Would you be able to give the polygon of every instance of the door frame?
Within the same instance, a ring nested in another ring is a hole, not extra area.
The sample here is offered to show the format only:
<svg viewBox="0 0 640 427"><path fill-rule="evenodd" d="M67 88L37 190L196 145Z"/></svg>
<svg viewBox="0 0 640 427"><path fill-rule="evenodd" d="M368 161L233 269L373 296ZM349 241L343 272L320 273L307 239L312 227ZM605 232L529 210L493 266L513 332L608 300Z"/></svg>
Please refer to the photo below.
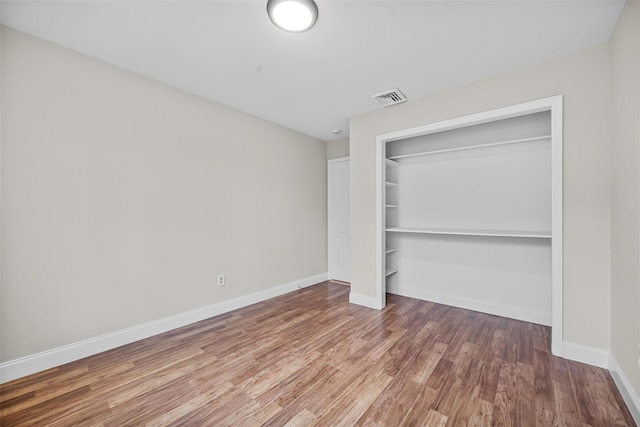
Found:
<svg viewBox="0 0 640 427"><path fill-rule="evenodd" d="M553 355L563 357L563 122L563 99L562 94L546 98L424 125L383 134L376 137L376 262L376 308L383 309L386 303L385 262L386 219L385 201L386 143L412 137L478 124L545 111L551 111L551 180L552 184L551 195L552 240L551 245L552 269L552 292L551 351Z"/></svg>
<svg viewBox="0 0 640 427"><path fill-rule="evenodd" d="M341 157L327 160L327 266L328 276L330 280L333 278L333 273L332 269L331 256L332 241L331 234L332 227L331 214L331 170L333 166L338 163L346 162L350 162L350 155L345 157Z"/></svg>

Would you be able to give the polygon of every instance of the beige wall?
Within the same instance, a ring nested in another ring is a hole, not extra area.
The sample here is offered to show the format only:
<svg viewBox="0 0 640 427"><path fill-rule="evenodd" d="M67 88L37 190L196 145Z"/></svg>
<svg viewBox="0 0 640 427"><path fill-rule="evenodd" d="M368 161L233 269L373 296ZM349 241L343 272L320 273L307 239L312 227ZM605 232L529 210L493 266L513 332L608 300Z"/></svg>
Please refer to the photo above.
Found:
<svg viewBox="0 0 640 427"><path fill-rule="evenodd" d="M336 158L345 157L349 156L349 137L327 142L327 160L335 159Z"/></svg>
<svg viewBox="0 0 640 427"><path fill-rule="evenodd" d="M612 353L635 389L636 395L640 395L640 371L636 359L638 355L640 339L640 124L640 9L638 1L628 1L610 42L611 57L612 137L612 185L611 204L612 226Z"/></svg>
<svg viewBox="0 0 640 427"><path fill-rule="evenodd" d="M610 347L610 219L609 210L610 184L609 139L610 135L609 92L609 46L600 46L413 100L403 104L354 117L350 124L351 178L351 228L352 292L374 297L375 293L375 235L375 137L379 134L434 122L560 94L564 96L564 339L575 343L606 349Z"/></svg>
<svg viewBox="0 0 640 427"><path fill-rule="evenodd" d="M1 362L326 272L326 144L320 141L201 98L196 97L7 28L2 28L2 239ZM216 273L226 273L226 287L215 287Z"/></svg>

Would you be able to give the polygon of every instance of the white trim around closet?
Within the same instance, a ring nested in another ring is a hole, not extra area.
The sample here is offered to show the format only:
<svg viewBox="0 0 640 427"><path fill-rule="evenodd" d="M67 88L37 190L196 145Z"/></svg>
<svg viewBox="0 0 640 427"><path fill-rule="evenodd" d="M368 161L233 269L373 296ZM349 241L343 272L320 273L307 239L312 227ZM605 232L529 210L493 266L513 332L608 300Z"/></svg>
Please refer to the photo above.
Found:
<svg viewBox="0 0 640 427"><path fill-rule="evenodd" d="M551 192L552 204L551 250L552 258L552 328L551 353L557 356L563 356L563 264L562 255L563 251L562 198L563 187L562 174L563 157L562 116L563 100L561 95L555 96L457 118L388 133L377 136L376 141L376 254L376 306L385 307L385 241L386 237L385 224L386 209L385 204L385 179L387 159L385 154L387 142L474 125L550 110L551 120L551 174L552 188Z"/></svg>

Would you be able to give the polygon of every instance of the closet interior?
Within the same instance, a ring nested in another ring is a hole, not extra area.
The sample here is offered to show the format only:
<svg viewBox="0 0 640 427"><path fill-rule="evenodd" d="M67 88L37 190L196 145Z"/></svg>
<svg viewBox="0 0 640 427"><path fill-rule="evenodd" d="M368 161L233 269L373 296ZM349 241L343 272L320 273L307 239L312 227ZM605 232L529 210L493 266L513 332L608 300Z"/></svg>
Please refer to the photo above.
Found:
<svg viewBox="0 0 640 427"><path fill-rule="evenodd" d="M387 292L547 325L552 325L552 118L551 110L546 110L392 140L383 144L384 162L384 284Z"/></svg>

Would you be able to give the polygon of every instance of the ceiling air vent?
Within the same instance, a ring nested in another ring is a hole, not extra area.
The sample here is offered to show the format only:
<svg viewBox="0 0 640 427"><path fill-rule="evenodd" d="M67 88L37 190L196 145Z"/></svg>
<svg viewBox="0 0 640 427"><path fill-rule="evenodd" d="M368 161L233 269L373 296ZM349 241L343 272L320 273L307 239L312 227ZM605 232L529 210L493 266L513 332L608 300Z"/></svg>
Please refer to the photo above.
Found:
<svg viewBox="0 0 640 427"><path fill-rule="evenodd" d="M394 89L377 94L371 97L375 99L384 107L386 107L397 104L407 101L406 97L399 89L395 88Z"/></svg>

